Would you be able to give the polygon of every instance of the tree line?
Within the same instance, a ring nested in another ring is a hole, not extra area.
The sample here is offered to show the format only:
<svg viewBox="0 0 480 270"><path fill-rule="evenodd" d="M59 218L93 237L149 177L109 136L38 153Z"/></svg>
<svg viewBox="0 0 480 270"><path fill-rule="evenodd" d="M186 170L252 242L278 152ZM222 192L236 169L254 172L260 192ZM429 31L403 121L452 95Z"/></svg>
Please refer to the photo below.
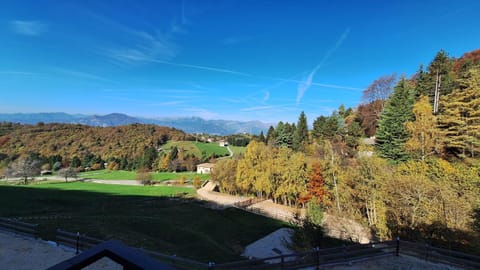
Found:
<svg viewBox="0 0 480 270"><path fill-rule="evenodd" d="M274 127L270 127L266 136L260 136L248 145L245 155L235 160L223 160L218 163L211 178L218 181L221 191L236 194L246 194L271 199L277 202L298 207L318 206L312 208L359 220L370 227L375 236L382 239L399 236L414 240L427 240L440 245L479 252L480 167L479 153L480 149L480 50L468 53L457 59L449 57L444 51L440 51L425 70L422 66L412 77L389 75L381 77L364 90L361 104L354 109L341 106L329 116L319 116L313 122L313 129L308 129L305 113L301 113L297 123L280 122Z"/></svg>

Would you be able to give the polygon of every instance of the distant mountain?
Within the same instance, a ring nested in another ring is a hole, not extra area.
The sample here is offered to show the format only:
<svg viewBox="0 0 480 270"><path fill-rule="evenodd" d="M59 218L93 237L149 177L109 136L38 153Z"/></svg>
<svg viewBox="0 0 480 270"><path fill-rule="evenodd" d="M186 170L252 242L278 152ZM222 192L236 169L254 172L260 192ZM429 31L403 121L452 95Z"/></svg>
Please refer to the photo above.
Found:
<svg viewBox="0 0 480 270"><path fill-rule="evenodd" d="M197 117L161 118L138 118L119 113L115 113L104 115L83 115L79 114L75 115L60 112L56 113L24 113L0 114L0 122L10 122L26 124L36 124L40 122L47 123L60 123L81 124L91 126L103 126L101 127L128 125L135 123L153 124L163 126L172 127L190 133L203 133L223 135L242 133L258 134L262 131L266 132L270 125L259 121L243 121L221 120L207 120Z"/></svg>

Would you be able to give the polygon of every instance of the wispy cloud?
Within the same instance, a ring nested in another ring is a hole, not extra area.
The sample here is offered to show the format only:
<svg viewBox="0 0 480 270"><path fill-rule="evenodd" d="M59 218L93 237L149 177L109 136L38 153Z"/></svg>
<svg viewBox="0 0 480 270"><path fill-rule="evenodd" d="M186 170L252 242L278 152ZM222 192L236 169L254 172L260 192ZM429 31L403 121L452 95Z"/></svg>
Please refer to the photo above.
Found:
<svg viewBox="0 0 480 270"><path fill-rule="evenodd" d="M220 118L220 115L216 113L206 109L202 108L195 107L191 107L189 108L185 108L184 111L191 113L193 113L192 114L205 119L216 119Z"/></svg>
<svg viewBox="0 0 480 270"><path fill-rule="evenodd" d="M46 23L39 21L14 20L8 22L11 30L16 33L21 35L32 36L38 36L48 31L48 26Z"/></svg>
<svg viewBox="0 0 480 270"><path fill-rule="evenodd" d="M246 112L255 111L263 111L270 110L274 108L274 106L256 106L252 107L249 107L240 109L240 111Z"/></svg>
<svg viewBox="0 0 480 270"><path fill-rule="evenodd" d="M148 61L156 63L163 64L180 67L190 68L202 70L212 71L216 72L233 74L237 75L244 76L252 77L253 75L246 73L228 69L212 67L208 66L198 65L186 64L182 63L178 63L167 61L153 59L149 60L145 59L145 61Z"/></svg>
<svg viewBox="0 0 480 270"><path fill-rule="evenodd" d="M326 53L321 61L308 75L305 80L301 81L297 89L297 95L296 102L298 106L304 95L307 91L313 84L313 79L317 72L334 53L343 43L348 36L350 32L350 28L347 28L342 34L341 36L334 46ZM322 86L326 86L324 85L319 85Z"/></svg>
<svg viewBox="0 0 480 270"><path fill-rule="evenodd" d="M270 97L270 92L267 90L265 93L265 95L263 99L264 102L268 101Z"/></svg>
<svg viewBox="0 0 480 270"><path fill-rule="evenodd" d="M38 73L22 71L1 71L0 69L0 75L5 75L9 76L10 75L27 76L32 76L39 75Z"/></svg>
<svg viewBox="0 0 480 270"><path fill-rule="evenodd" d="M105 82L116 83L116 82L107 78L92 74L84 72L73 70L61 68L52 68L53 71L57 73L60 73L66 75L84 79L101 81Z"/></svg>

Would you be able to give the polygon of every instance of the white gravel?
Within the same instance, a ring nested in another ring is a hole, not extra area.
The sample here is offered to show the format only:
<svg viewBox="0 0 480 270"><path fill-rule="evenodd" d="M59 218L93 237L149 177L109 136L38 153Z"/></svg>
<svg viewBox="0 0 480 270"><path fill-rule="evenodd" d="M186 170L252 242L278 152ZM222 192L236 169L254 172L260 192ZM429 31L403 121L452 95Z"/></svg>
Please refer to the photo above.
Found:
<svg viewBox="0 0 480 270"><path fill-rule="evenodd" d="M23 236L0 231L0 269L5 270L29 270L46 269L74 256L75 256L75 251L70 248L58 246L54 243L41 240L38 240ZM96 270L111 270L122 269L121 266L107 258L105 258L83 269Z"/></svg>

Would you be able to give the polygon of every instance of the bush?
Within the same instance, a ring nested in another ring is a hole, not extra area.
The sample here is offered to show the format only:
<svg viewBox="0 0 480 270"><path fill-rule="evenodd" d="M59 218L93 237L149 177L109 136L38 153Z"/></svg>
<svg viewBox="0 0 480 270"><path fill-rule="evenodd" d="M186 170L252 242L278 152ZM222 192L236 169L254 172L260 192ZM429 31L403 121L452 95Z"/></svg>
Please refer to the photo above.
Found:
<svg viewBox="0 0 480 270"><path fill-rule="evenodd" d="M201 179L199 176L196 176L193 180L193 186L197 189L199 189L200 188L202 184Z"/></svg>

